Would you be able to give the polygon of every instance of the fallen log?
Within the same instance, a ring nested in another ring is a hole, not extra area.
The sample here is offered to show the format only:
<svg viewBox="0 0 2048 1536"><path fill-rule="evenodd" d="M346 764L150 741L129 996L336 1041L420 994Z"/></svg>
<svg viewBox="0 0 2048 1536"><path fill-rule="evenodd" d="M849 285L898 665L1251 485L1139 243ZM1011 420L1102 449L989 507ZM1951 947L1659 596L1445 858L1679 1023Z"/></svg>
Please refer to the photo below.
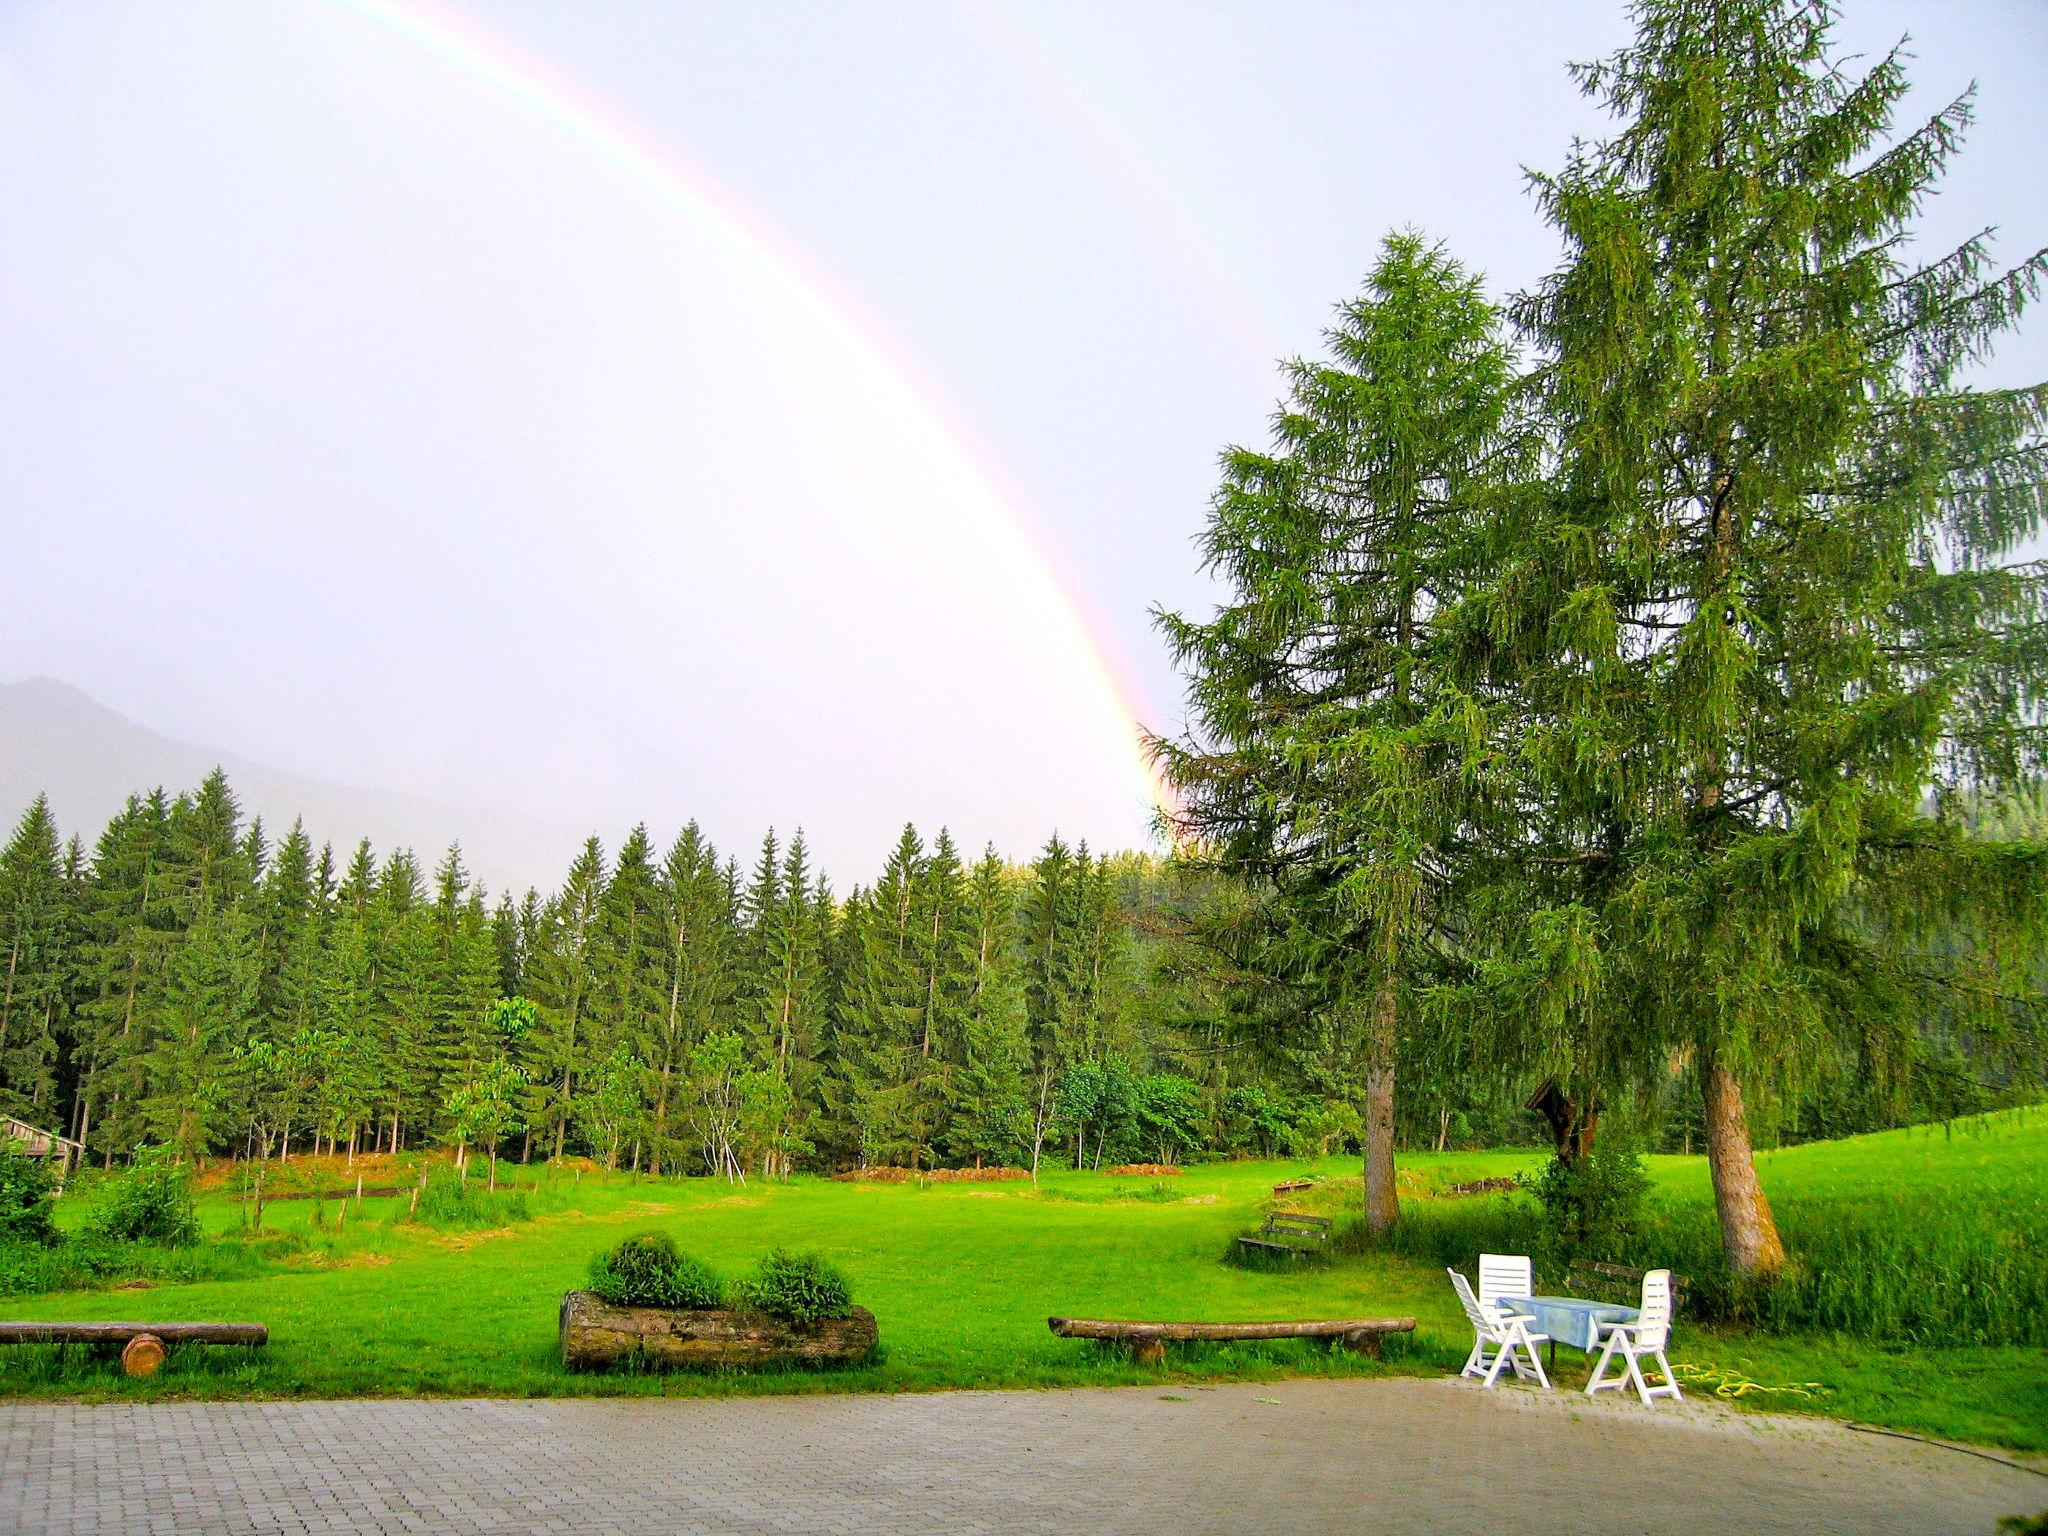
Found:
<svg viewBox="0 0 2048 1536"><path fill-rule="evenodd" d="M125 1343L145 1334L165 1344L189 1342L258 1346L267 1344L267 1326L253 1323L92 1321L88 1322L0 1322L0 1344L71 1343L108 1344Z"/></svg>
<svg viewBox="0 0 2048 1536"><path fill-rule="evenodd" d="M847 1317L799 1324L753 1311L675 1309L613 1306L587 1290L566 1293L560 1312L560 1336L564 1366L571 1370L598 1370L635 1361L656 1369L726 1369L798 1365L818 1367L855 1365L866 1360L876 1348L879 1333L873 1313L856 1305Z"/></svg>
<svg viewBox="0 0 2048 1536"><path fill-rule="evenodd" d="M1055 1336L1091 1339L1108 1344L1129 1344L1139 1364L1162 1364L1166 1341L1224 1341L1318 1337L1335 1338L1346 1347L1377 1358L1384 1334L1414 1332L1416 1319L1405 1317L1255 1322L1131 1321L1049 1317L1048 1328Z"/></svg>

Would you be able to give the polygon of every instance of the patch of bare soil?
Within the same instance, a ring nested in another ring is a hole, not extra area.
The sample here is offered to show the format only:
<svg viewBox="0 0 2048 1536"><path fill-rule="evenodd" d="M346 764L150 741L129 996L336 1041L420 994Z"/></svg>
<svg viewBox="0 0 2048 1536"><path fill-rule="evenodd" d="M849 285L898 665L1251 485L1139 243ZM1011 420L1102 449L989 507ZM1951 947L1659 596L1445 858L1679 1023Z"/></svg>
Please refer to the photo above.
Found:
<svg viewBox="0 0 2048 1536"><path fill-rule="evenodd" d="M467 1250L487 1241L514 1236L517 1232L513 1227L449 1234L437 1239L438 1245L458 1252Z"/></svg>
<svg viewBox="0 0 2048 1536"><path fill-rule="evenodd" d="M1007 1182L1031 1179L1030 1171L1021 1168L998 1166L952 1169L933 1169L923 1170L887 1165L876 1165L833 1175L836 1182L903 1183Z"/></svg>
<svg viewBox="0 0 2048 1536"><path fill-rule="evenodd" d="M1203 1205L1217 1203L1218 1196L1213 1194L1198 1196L1183 1197L1180 1203L1195 1205Z"/></svg>
<svg viewBox="0 0 2048 1536"><path fill-rule="evenodd" d="M151 1290L156 1288L156 1282L150 1280L137 1278L121 1282L112 1288L117 1291L134 1291Z"/></svg>
<svg viewBox="0 0 2048 1536"><path fill-rule="evenodd" d="M1151 1177L1180 1176L1183 1171L1180 1166L1157 1163L1132 1163L1099 1170L1104 1176L1146 1176Z"/></svg>

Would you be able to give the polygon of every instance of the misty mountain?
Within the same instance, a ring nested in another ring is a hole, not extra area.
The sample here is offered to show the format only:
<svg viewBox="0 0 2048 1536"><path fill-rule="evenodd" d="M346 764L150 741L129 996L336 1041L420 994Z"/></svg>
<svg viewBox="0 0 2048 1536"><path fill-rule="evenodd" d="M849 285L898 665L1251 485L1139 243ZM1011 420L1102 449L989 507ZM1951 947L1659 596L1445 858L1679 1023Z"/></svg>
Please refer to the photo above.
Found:
<svg viewBox="0 0 2048 1536"><path fill-rule="evenodd" d="M305 777L202 745L166 737L113 711L70 684L44 677L0 685L0 817L9 829L37 792L46 792L61 828L90 844L129 795L161 786L173 793L193 787L217 765L225 769L246 817L260 814L274 842L299 815L316 845L331 840L339 860L366 834L379 854L410 846L430 870L450 842L460 839L466 865L494 891L553 888L584 835L573 826L545 827L503 811Z"/></svg>

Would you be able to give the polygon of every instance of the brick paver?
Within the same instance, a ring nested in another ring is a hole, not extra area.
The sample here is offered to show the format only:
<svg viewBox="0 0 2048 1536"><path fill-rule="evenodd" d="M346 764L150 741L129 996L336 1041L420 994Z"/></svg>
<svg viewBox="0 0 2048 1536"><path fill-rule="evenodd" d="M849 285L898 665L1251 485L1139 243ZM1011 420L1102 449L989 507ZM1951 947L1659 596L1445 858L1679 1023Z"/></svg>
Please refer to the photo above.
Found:
<svg viewBox="0 0 2048 1536"><path fill-rule="evenodd" d="M2048 1480L1960 1453L1809 1421L1741 1416L1707 1405L1634 1405L1446 1381L1356 1380L1209 1387L720 1400L364 1401L123 1405L0 1403L0 1531L273 1532L1287 1532L1858 1532L1992 1532L1998 1516L2048 1506Z"/></svg>

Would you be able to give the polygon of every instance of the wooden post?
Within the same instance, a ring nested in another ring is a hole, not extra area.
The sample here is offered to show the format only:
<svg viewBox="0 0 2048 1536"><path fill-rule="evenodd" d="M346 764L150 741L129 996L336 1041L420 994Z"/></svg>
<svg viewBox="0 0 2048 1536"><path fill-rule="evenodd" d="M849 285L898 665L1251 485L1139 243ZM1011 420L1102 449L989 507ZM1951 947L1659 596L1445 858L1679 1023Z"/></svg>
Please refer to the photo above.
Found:
<svg viewBox="0 0 2048 1536"><path fill-rule="evenodd" d="M155 1374L166 1359L167 1351L162 1341L155 1334L141 1333L131 1338L122 1351L121 1362L124 1374L130 1377L147 1377Z"/></svg>

